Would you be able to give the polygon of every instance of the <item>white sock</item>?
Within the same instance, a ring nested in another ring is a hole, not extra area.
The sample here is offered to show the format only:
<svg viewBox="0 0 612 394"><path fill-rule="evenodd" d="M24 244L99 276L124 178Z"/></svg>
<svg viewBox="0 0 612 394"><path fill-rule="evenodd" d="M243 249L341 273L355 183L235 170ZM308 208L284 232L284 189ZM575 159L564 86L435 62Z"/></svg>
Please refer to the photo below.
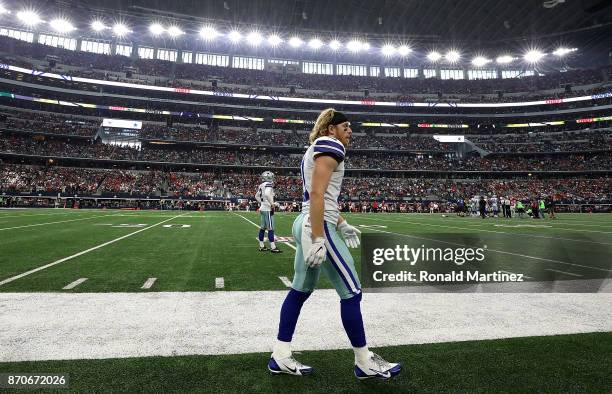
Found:
<svg viewBox="0 0 612 394"><path fill-rule="evenodd" d="M278 340L277 341L274 346L272 356L277 359L283 359L291 356L292 352L291 351L291 342L286 342Z"/></svg>
<svg viewBox="0 0 612 394"><path fill-rule="evenodd" d="M275 242L270 242L270 245L271 249L276 249L276 247Z"/></svg>
<svg viewBox="0 0 612 394"><path fill-rule="evenodd" d="M367 346L363 346L365 347L359 347L361 348L354 347L355 358L355 362L356 364L360 364L362 365L366 363L370 357L370 352Z"/></svg>
<svg viewBox="0 0 612 394"><path fill-rule="evenodd" d="M263 241L259 241L260 248L263 248L265 245Z"/></svg>

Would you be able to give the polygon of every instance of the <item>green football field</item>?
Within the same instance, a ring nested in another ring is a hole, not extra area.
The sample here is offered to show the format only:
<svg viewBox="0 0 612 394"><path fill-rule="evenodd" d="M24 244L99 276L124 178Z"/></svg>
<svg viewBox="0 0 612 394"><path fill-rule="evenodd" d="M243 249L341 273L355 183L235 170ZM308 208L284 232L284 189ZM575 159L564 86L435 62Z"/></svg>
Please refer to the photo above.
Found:
<svg viewBox="0 0 612 394"><path fill-rule="evenodd" d="M0 292L47 292L51 291L92 292L187 291L215 291L218 278L223 278L224 290L278 290L286 287L279 277L292 278L294 244L291 238L291 226L296 214L275 213L276 236L289 241L277 243L285 253L274 255L257 251L258 214L254 212L221 212L58 210L0 210ZM439 235L479 235L487 238L489 250L495 255L499 269L509 272L522 272L528 277L543 276L550 280L606 278L612 274L609 257L612 251L612 215L560 214L556 220L460 218L453 215L348 214L347 219L364 233L397 234L434 239ZM69 290L62 289L80 278L88 279ZM149 278L156 278L148 289L141 289ZM352 251L356 263L360 261L360 250ZM329 283L322 277L320 288L329 288Z"/></svg>
<svg viewBox="0 0 612 394"><path fill-rule="evenodd" d="M0 210L0 312L8 312L15 297L32 295L78 297L112 295L213 294L226 297L246 291L255 295L267 290L284 292L293 274L294 243L291 238L291 226L296 214L275 213L276 236L283 254L260 253L256 241L259 219L256 212L209 212L28 209L24 210ZM0 362L0 372L56 372L70 374L70 392L222 392L511 392L609 392L612 382L612 333L593 323L593 330L560 331L558 335L516 337L513 333L487 336L482 340L398 345L378 349L385 358L405 363L405 371L391 382L358 382L351 374L351 350L330 347L315 351L303 351L297 355L301 361L315 367L315 374L305 379L283 376L270 376L265 369L268 353L249 351L233 354L222 351L211 355L180 355L164 357L73 357L69 360L23 357L39 361ZM547 280L584 280L609 278L612 274L612 215L560 214L556 220L459 218L453 215L350 214L344 216L364 234L403 235L410 239L435 238L441 235L482 235L487 237L489 250L497 256L497 268ZM19 359L7 349L24 349L20 344L3 342L0 337L0 350L9 351L0 360ZM571 304L571 300L552 313L580 315L579 304ZM588 295L599 305L610 306L609 294ZM230 326L218 328L220 335L239 329L237 322ZM500 314L499 323L511 327L513 322ZM609 328L609 314L602 310L604 326ZM360 250L352 250L355 261L360 262ZM319 288L331 288L322 276ZM0 327L11 328L11 322L0 320ZM549 316L542 316L542 326L549 324ZM43 338L53 337L54 333L40 333ZM21 328L14 328L18 339ZM271 314L276 315L277 301Z"/></svg>

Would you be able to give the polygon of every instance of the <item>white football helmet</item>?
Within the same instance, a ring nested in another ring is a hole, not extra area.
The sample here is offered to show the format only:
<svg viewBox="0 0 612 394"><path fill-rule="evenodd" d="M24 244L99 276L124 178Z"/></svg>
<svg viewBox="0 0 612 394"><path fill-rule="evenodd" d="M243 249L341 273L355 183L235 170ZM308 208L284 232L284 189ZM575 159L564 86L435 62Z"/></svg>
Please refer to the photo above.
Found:
<svg viewBox="0 0 612 394"><path fill-rule="evenodd" d="M266 182L273 182L274 180L275 174L270 171L266 171L262 173L261 178Z"/></svg>

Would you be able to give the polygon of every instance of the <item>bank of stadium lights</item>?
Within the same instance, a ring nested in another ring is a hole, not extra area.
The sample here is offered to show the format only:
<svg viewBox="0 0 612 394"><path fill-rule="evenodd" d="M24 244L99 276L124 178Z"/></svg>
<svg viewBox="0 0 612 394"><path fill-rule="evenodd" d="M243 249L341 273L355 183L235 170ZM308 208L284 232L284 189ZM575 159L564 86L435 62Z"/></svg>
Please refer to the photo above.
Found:
<svg viewBox="0 0 612 394"><path fill-rule="evenodd" d="M154 23L149 26L149 32L155 36L158 36L164 33L165 32L165 28L160 24L158 23Z"/></svg>
<svg viewBox="0 0 612 394"><path fill-rule="evenodd" d="M235 30L231 30L227 35L228 39L233 43L236 44L241 40L242 36L242 35L239 31Z"/></svg>
<svg viewBox="0 0 612 394"><path fill-rule="evenodd" d="M122 23L117 23L113 26L112 30L115 35L119 37L122 37L126 35L132 31L124 24Z"/></svg>
<svg viewBox="0 0 612 394"><path fill-rule="evenodd" d="M553 55L560 57L562 57L570 53L574 52L578 50L577 48L564 48L563 47L556 49L553 53Z"/></svg>
<svg viewBox="0 0 612 394"><path fill-rule="evenodd" d="M335 40L330 41L329 46L333 51L338 51L342 46L341 42L337 40L333 39Z"/></svg>
<svg viewBox="0 0 612 394"><path fill-rule="evenodd" d="M427 54L427 59L432 62L436 62L440 60L442 57L442 55L436 51L432 51Z"/></svg>
<svg viewBox="0 0 612 394"><path fill-rule="evenodd" d="M11 12L7 9L1 4L0 5L0 15L5 14L7 14Z"/></svg>
<svg viewBox="0 0 612 394"><path fill-rule="evenodd" d="M67 20L62 18L56 18L49 22L50 27L56 31L60 33L68 33L74 30L75 30L75 28L70 21Z"/></svg>
<svg viewBox="0 0 612 394"><path fill-rule="evenodd" d="M476 56L476 57L472 59L471 63L476 67L482 67L486 65L492 61L482 56Z"/></svg>
<svg viewBox="0 0 612 394"><path fill-rule="evenodd" d="M103 21L99 20L93 20L90 25L91 29L96 32L101 32L104 30L109 29L109 27L105 25Z"/></svg>
<svg viewBox="0 0 612 394"><path fill-rule="evenodd" d="M524 55L524 60L529 63L533 64L539 62L545 55L544 53L536 49L534 49L527 51Z"/></svg>
<svg viewBox="0 0 612 394"><path fill-rule="evenodd" d="M202 38L207 41L213 41L217 37L220 35L214 27L210 26L204 26L200 29L199 33Z"/></svg>
<svg viewBox="0 0 612 394"><path fill-rule="evenodd" d="M502 55L497 57L496 62L498 64L508 64L514 61L515 59L515 58L509 55Z"/></svg>
<svg viewBox="0 0 612 394"><path fill-rule="evenodd" d="M368 43L363 43L358 40L351 40L346 44L346 48L351 52L356 53L363 50L366 51L371 47Z"/></svg>
<svg viewBox="0 0 612 394"><path fill-rule="evenodd" d="M183 30L179 27L175 25L173 25L168 27L167 32L170 37L175 38L185 34Z"/></svg>
<svg viewBox="0 0 612 394"><path fill-rule="evenodd" d="M22 10L17 13L17 18L25 25L30 27L35 26L42 22L41 18L39 16L35 11L31 10Z"/></svg>
<svg viewBox="0 0 612 394"><path fill-rule="evenodd" d="M263 36L257 31L253 31L246 36L246 39L249 44L253 46L258 46L262 43L263 39Z"/></svg>
<svg viewBox="0 0 612 394"><path fill-rule="evenodd" d="M447 62L452 63L456 63L460 60L460 56L461 57L459 52L455 50L449 50L445 55L444 57Z"/></svg>
<svg viewBox="0 0 612 394"><path fill-rule="evenodd" d="M317 38L313 38L308 42L308 46L312 49L317 50L323 46L323 42L321 40Z"/></svg>
<svg viewBox="0 0 612 394"><path fill-rule="evenodd" d="M270 46L275 47L279 46L283 41L281 37L279 35L275 34L272 34L268 36L267 41Z"/></svg>
<svg viewBox="0 0 612 394"><path fill-rule="evenodd" d="M403 57L408 55L411 51L411 48L406 45L400 45L397 49L397 53L401 56Z"/></svg>
<svg viewBox="0 0 612 394"><path fill-rule="evenodd" d="M303 43L303 42L299 37L295 36L293 37L291 37L288 42L291 47L296 48L300 47Z"/></svg>
<svg viewBox="0 0 612 394"><path fill-rule="evenodd" d="M393 56L396 52L396 49L393 45L389 44L385 44L381 49L382 56L383 55L387 57Z"/></svg>

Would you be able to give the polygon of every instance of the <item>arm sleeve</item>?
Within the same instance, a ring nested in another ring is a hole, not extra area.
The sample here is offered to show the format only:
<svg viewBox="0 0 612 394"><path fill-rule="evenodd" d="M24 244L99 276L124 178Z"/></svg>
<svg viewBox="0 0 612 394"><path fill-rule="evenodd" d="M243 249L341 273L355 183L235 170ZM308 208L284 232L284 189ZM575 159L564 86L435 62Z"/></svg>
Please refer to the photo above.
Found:
<svg viewBox="0 0 612 394"><path fill-rule="evenodd" d="M259 189L258 189L255 195L255 199L256 199L258 203L261 203L261 199L259 195Z"/></svg>
<svg viewBox="0 0 612 394"><path fill-rule="evenodd" d="M314 144L314 159L320 155L329 155L335 158L339 163L343 161L345 156L345 150L343 145L339 142L330 138L321 138L316 140Z"/></svg>

